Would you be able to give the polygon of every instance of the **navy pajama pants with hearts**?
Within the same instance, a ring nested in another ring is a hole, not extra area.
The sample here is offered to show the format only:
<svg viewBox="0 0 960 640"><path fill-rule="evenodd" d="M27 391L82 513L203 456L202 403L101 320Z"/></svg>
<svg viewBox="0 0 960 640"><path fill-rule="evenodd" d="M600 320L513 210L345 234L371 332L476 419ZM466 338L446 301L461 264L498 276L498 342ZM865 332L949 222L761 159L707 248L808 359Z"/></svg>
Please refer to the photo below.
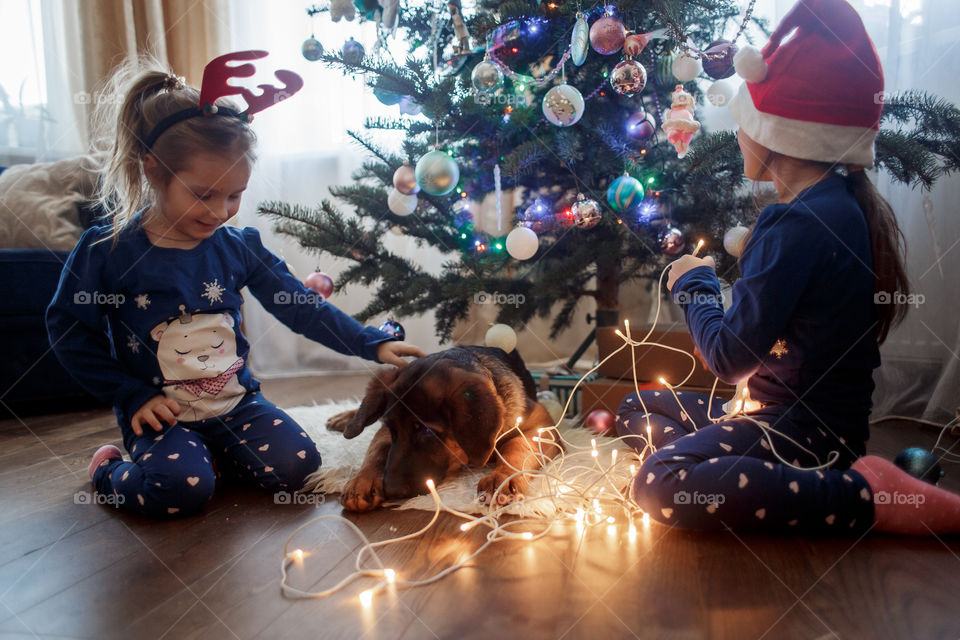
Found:
<svg viewBox="0 0 960 640"><path fill-rule="evenodd" d="M292 492L302 487L305 477L320 467L321 457L316 445L296 422L257 392L251 392L228 414L196 422L179 422L172 426L166 424L160 433L145 425L143 435L137 436L127 424L122 427L124 444L133 462L110 460L95 471L94 484L100 494L122 496L115 501L119 507L151 517L162 518L189 515L200 511L213 495L216 478L213 461L222 472L251 482L263 490Z"/></svg>
<svg viewBox="0 0 960 640"><path fill-rule="evenodd" d="M731 529L737 531L796 532L828 534L860 535L873 524L873 494L864 478L848 466L863 453L864 444L841 440L835 423L831 426L803 407L768 406L749 414L785 436L770 433L772 448L762 428L742 417L713 423L708 418L708 395L679 391L676 399L669 391L640 391L646 412L635 392L626 398L617 412L617 430L625 442L639 451L645 449L648 418L656 452L646 457L633 481L632 497L643 510L663 524L691 529ZM827 462L831 451L839 451L840 457L830 468L816 471L798 470L782 463L775 453L799 467L811 467ZM723 415L722 400L714 397L710 415L714 420Z"/></svg>

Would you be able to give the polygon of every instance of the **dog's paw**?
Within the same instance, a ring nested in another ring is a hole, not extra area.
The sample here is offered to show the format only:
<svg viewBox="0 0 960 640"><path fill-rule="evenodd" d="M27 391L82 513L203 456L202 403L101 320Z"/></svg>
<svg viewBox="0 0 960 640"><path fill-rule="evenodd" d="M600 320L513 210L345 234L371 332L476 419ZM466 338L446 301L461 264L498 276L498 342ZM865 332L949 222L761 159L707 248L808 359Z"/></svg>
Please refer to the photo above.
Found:
<svg viewBox="0 0 960 640"><path fill-rule="evenodd" d="M504 481L514 472L510 470L495 470L481 479L478 483L478 501L484 504L493 505L504 505L523 499L528 489L528 481L522 476L514 476L504 485ZM499 489L496 498L492 496Z"/></svg>
<svg viewBox="0 0 960 640"><path fill-rule="evenodd" d="M377 508L384 500L383 479L381 474L369 474L361 472L347 483L341 494L340 503L346 509L352 511L367 511Z"/></svg>
<svg viewBox="0 0 960 640"><path fill-rule="evenodd" d="M349 410L337 414L328 419L326 423L326 427L328 430L342 432L357 412L357 410Z"/></svg>

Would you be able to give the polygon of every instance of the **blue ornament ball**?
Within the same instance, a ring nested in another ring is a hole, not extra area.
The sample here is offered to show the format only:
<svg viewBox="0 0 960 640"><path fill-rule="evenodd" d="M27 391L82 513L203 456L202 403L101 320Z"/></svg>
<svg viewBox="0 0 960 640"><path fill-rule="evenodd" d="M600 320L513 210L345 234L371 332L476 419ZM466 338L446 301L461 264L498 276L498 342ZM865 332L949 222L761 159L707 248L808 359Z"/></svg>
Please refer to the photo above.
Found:
<svg viewBox="0 0 960 640"><path fill-rule="evenodd" d="M349 40L344 43L342 54L343 61L348 65L355 66L360 64L363 60L365 56L365 51L364 46L351 37Z"/></svg>
<svg viewBox="0 0 960 640"><path fill-rule="evenodd" d="M642 184L636 179L628 175L624 175L615 179L609 186L607 192L607 199L608 203L615 211L620 212L628 211L640 204L644 197L644 190Z"/></svg>
<svg viewBox="0 0 960 640"><path fill-rule="evenodd" d="M324 51L321 43L312 36L302 43L302 55L309 61L316 61L320 58Z"/></svg>
<svg viewBox="0 0 960 640"><path fill-rule="evenodd" d="M929 451L919 447L911 447L898 454L894 460L894 464L912 476L934 485L938 484L944 473L936 456Z"/></svg>
<svg viewBox="0 0 960 640"><path fill-rule="evenodd" d="M437 196L447 195L455 189L459 181L459 168L450 156L443 151L435 150L423 155L416 164L415 173L416 182L424 192L430 195Z"/></svg>
<svg viewBox="0 0 960 640"><path fill-rule="evenodd" d="M640 142L646 142L653 138L656 133L656 123L654 117L649 113L642 110L631 115L626 122L626 132L629 137Z"/></svg>
<svg viewBox="0 0 960 640"><path fill-rule="evenodd" d="M396 339L401 341L405 340L405 331L402 325L391 317L379 326L380 331L394 336Z"/></svg>

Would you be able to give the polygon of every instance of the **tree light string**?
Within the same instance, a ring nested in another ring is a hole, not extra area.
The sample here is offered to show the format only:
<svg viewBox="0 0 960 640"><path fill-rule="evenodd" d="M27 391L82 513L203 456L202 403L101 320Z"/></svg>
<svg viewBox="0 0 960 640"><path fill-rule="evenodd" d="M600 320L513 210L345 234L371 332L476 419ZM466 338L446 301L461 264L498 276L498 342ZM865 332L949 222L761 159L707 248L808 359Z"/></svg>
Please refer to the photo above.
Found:
<svg viewBox="0 0 960 640"><path fill-rule="evenodd" d="M690 372L679 384L673 385L659 378L683 410L675 388L683 386L697 370L696 357L681 349L648 340L659 322L663 297L658 295L655 318L642 340L632 338L629 320L624 321L624 331L616 330L623 343L583 375L572 388L560 415L565 416L579 387L602 365L625 349L630 348L634 388L647 421L645 435L632 434L604 439L600 446L594 438L589 446L574 443L566 439L556 424L540 429L531 439L537 446L535 451L520 430L521 418L511 427L497 436L497 443L517 430L529 450L517 468L495 446L494 451L500 462L511 471L494 490L486 507L489 511L481 515L470 514L444 504L432 480L427 480L427 488L434 502L433 516L427 524L413 533L373 542L351 521L339 515L328 514L316 517L297 527L285 541L281 562L281 589L284 595L297 599L324 598L340 591L356 580L367 577L377 583L357 596L364 607L370 606L374 596L390 588L403 589L429 585L465 566L493 543L505 540L531 541L546 537L558 523L573 523L579 536L604 524L615 527L617 513L628 523L628 538L633 541L636 535L636 520L639 516L644 527L648 527L650 519L631 497L630 488L641 462L657 450L653 443L648 411L639 390L634 352L637 347L657 347L685 355L691 362ZM466 556L426 578L407 579L386 566L377 549L420 537L435 525L442 511L465 521L460 528L464 533L480 525L488 528L484 542ZM362 543L356 554L354 571L329 588L317 591L306 591L290 585L289 566L304 564L311 554L300 548L291 549L294 537L316 523L331 520L345 523ZM777 452L771 434L779 435L816 458L814 453L769 425L748 415L749 396L745 393L739 399L735 396L724 416L709 419L713 423L734 418L748 420L759 427L770 445L771 452L785 465L802 470L816 470L830 467L840 455L832 450L826 463L811 467L801 467L786 460ZM508 493L514 479L527 483L534 479L551 489L541 495L529 497ZM509 508L546 501L553 510L550 516L521 517L510 514ZM619 444L639 438L642 444L638 451L620 448ZM662 290L664 279L673 263L664 268L658 282L658 290ZM709 418L717 384L715 380L709 396L708 413ZM365 555L372 559L374 567L364 567Z"/></svg>

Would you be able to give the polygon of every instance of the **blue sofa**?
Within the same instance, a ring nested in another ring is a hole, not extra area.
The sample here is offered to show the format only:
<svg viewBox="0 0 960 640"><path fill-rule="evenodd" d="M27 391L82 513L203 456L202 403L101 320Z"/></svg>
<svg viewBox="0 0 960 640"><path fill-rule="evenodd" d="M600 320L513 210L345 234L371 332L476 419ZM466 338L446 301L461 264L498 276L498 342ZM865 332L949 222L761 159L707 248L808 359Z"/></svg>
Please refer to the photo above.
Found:
<svg viewBox="0 0 960 640"><path fill-rule="evenodd" d="M50 347L44 320L45 310L56 289L67 252L35 249L0 249L0 354L4 355L0 361L0 417L5 417L91 408L103 404L85 392L60 364ZM81 220L92 220L90 210L81 211Z"/></svg>

